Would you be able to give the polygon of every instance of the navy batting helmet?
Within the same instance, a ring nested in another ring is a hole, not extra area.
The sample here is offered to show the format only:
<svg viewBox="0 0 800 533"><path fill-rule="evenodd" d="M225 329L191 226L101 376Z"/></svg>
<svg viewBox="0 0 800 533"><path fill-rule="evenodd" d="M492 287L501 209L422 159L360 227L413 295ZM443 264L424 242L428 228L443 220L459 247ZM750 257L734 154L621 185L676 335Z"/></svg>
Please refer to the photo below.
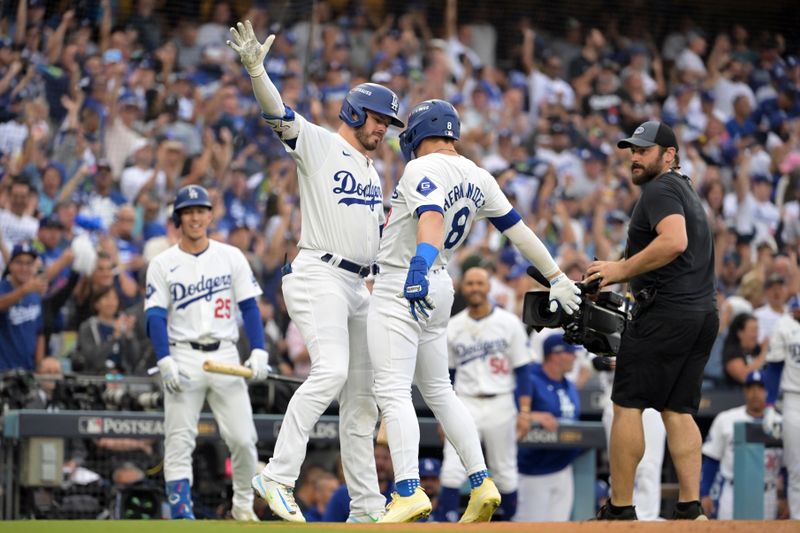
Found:
<svg viewBox="0 0 800 533"><path fill-rule="evenodd" d="M460 120L457 112L451 104L442 100L435 99L422 102L413 108L408 119L408 126L400 135L400 147L405 158L409 160L423 139L430 137L442 137L456 140L460 139Z"/></svg>
<svg viewBox="0 0 800 533"><path fill-rule="evenodd" d="M180 211L185 208L195 206L201 206L211 209L212 205L207 190L201 186L197 185L188 185L181 188L177 193L173 208L172 218L175 226L179 228L181 224L180 215Z"/></svg>
<svg viewBox="0 0 800 533"><path fill-rule="evenodd" d="M357 128L365 123L367 110L390 117L392 125L402 128L404 124L397 116L399 101L397 95L389 89L380 85L372 83L363 83L352 88L342 102L339 118L350 127ZM357 115L355 120L353 114Z"/></svg>

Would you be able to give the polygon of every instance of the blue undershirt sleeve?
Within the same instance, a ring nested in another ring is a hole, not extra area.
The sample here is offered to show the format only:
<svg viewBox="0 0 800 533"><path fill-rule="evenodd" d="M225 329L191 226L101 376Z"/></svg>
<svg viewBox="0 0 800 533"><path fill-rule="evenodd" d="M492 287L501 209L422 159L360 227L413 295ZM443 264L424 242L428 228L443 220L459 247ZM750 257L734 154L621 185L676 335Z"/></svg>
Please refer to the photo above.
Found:
<svg viewBox="0 0 800 533"><path fill-rule="evenodd" d="M516 393L517 397L522 396L531 396L532 385L530 373L530 364L525 364L514 369L514 373L516 378Z"/></svg>
<svg viewBox="0 0 800 533"><path fill-rule="evenodd" d="M255 298L249 298L239 303L239 307L243 318L245 332L249 341L250 349L265 349L265 340L263 326L258 305Z"/></svg>
<svg viewBox="0 0 800 533"><path fill-rule="evenodd" d="M778 397L781 378L784 365L783 361L779 362L771 362L766 365L763 371L764 377L764 382L767 393L767 397L766 401L767 405L774 405Z"/></svg>
<svg viewBox="0 0 800 533"><path fill-rule="evenodd" d="M167 328L167 314L166 309L159 307L151 307L146 312L146 328L147 334L152 343L157 360L159 360L170 355Z"/></svg>
<svg viewBox="0 0 800 533"><path fill-rule="evenodd" d="M701 479L700 490L700 496L703 497L708 496L720 466L720 461L711 458L703 454L702 461Z"/></svg>

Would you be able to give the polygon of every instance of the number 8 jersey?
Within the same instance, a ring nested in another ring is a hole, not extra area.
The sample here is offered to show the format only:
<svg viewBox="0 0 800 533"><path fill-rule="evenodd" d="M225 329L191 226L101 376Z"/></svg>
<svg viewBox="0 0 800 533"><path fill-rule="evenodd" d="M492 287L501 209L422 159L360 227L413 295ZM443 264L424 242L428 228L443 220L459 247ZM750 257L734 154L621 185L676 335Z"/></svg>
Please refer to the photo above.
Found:
<svg viewBox="0 0 800 533"><path fill-rule="evenodd" d="M408 163L392 197L392 206L385 225L378 254L378 262L382 268L406 269L416 249L417 220L421 214L427 211L436 211L443 214L445 235L441 251L432 268L446 265L453 253L465 240L474 221L481 218L488 218L498 228L505 229L520 219L492 175L465 157L431 153Z"/></svg>
<svg viewBox="0 0 800 533"><path fill-rule="evenodd" d="M185 252L176 244L156 256L148 265L145 310L155 307L164 308L168 314L168 337L171 342L211 342L219 340L238 341L236 310L240 302L260 295L262 291L243 253L238 248L210 239L208 249L197 255Z"/></svg>

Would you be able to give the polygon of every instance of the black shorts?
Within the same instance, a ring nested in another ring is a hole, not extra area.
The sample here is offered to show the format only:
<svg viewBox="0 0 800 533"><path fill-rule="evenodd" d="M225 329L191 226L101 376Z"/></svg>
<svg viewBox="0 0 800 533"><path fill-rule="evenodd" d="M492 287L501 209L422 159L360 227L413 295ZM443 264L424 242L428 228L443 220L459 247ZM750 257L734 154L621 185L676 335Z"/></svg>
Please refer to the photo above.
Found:
<svg viewBox="0 0 800 533"><path fill-rule="evenodd" d="M696 414L699 406L704 369L718 332L719 320L717 311L686 312L659 308L655 305L627 324L622 340L617 362L611 398L614 403L624 407L637 408L653 408L659 411L666 409L682 413Z"/></svg>

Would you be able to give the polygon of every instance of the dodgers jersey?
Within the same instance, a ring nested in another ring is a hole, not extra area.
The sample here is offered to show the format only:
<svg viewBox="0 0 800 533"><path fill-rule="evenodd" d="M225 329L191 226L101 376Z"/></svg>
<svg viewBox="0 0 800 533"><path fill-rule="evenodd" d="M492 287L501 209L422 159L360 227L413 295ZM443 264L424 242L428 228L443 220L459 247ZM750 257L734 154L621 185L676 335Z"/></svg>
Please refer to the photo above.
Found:
<svg viewBox="0 0 800 533"><path fill-rule="evenodd" d="M734 452L733 448L734 434L734 425L738 422L756 422L760 423L761 419L756 419L746 413L746 406L741 406L720 412L713 421L705 442L702 448L702 453L711 458L720 461L720 474L727 480L732 480L734 473ZM764 483L776 482L782 462L782 450L775 448L764 448Z"/></svg>
<svg viewBox="0 0 800 533"><path fill-rule="evenodd" d="M374 261L379 245L379 226L384 223L383 201L381 180L372 161L357 150L340 135L309 122L299 115L291 112L284 117L284 122L292 118L295 123L293 130L299 132L296 138L283 140L285 148L297 163L301 210L301 237L298 245L300 249L309 249L334 253L362 265L368 264Z"/></svg>
<svg viewBox="0 0 800 533"><path fill-rule="evenodd" d="M150 262L147 272L145 310L155 307L166 308L168 316L168 339L173 342L201 342L205 343L221 340L236 342L238 338L238 327L236 317L238 303L260 295L262 291L243 253L235 247L210 239L208 249L197 255L185 252L176 244L159 254Z"/></svg>
<svg viewBox="0 0 800 533"><path fill-rule="evenodd" d="M450 319L447 331L449 359L449 366L456 369L455 389L458 394L468 396L510 393L514 391L516 382L513 369L528 363L530 359L527 349L527 339L522 322L513 314L496 306L488 315L478 320L473 319L465 309Z"/></svg>
<svg viewBox="0 0 800 533"><path fill-rule="evenodd" d="M769 345L769 350L766 358L768 362L784 362L780 386L783 391L796 393L800 393L800 323L787 313L778 320L773 330Z"/></svg>
<svg viewBox="0 0 800 533"><path fill-rule="evenodd" d="M415 252L417 244L417 219L423 212L431 210L443 213L444 217L445 238L440 253L431 268L445 266L455 251L464 241L476 219L489 218L495 224L504 222L512 216L512 206L490 174L465 157L431 153L408 163L392 197L392 207L386 221L377 261L383 267L406 269Z"/></svg>

